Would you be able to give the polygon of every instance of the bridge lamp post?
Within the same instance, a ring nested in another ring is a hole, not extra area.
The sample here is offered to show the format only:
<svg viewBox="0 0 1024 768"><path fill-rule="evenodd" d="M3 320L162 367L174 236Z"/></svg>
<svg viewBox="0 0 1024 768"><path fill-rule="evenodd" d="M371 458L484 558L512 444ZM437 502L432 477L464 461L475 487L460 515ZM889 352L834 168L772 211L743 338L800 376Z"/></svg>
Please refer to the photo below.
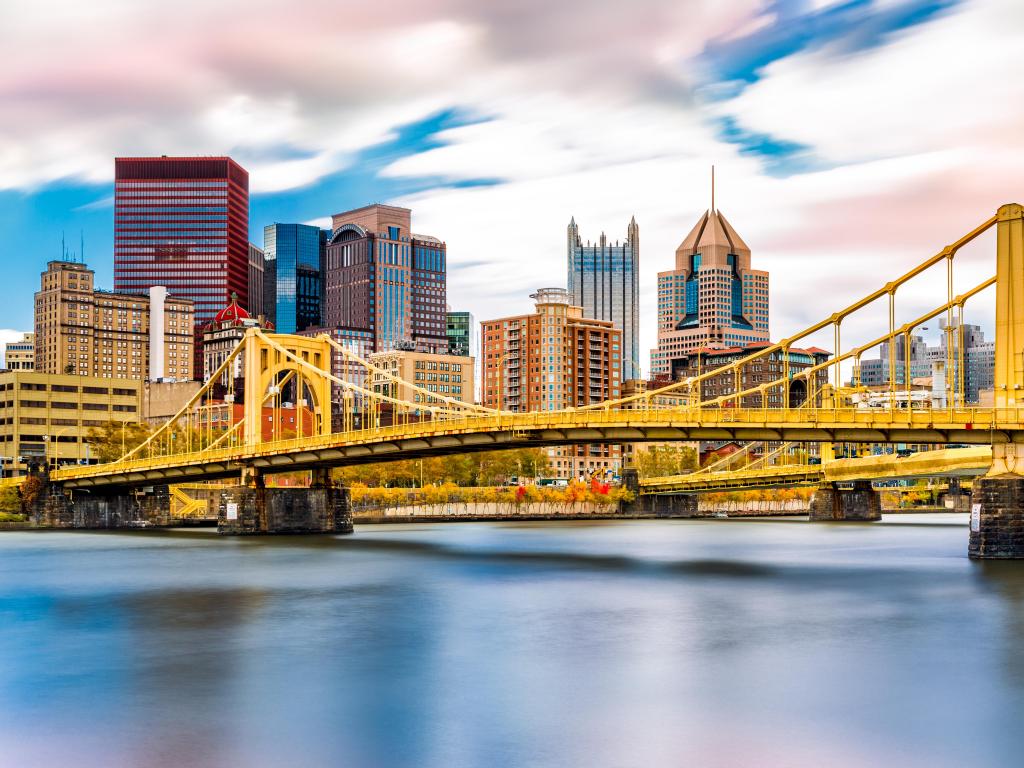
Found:
<svg viewBox="0 0 1024 768"><path fill-rule="evenodd" d="M59 461L58 451L60 447L56 444L59 442L58 438L74 426L67 426L58 431L53 437L52 441L55 445L54 450L54 454L55 466ZM51 441L51 436L48 434L43 436L44 446L44 463L48 464L48 447ZM78 444L78 459L80 462L81 456L81 442L79 439Z"/></svg>

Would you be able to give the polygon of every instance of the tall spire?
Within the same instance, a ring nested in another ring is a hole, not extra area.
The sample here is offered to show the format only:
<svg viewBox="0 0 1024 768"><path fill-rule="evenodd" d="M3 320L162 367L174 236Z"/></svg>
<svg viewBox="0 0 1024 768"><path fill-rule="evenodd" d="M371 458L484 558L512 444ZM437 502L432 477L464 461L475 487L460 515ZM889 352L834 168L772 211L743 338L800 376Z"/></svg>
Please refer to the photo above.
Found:
<svg viewBox="0 0 1024 768"><path fill-rule="evenodd" d="M712 163L711 170L711 212L714 213L716 209L715 208L715 168Z"/></svg>

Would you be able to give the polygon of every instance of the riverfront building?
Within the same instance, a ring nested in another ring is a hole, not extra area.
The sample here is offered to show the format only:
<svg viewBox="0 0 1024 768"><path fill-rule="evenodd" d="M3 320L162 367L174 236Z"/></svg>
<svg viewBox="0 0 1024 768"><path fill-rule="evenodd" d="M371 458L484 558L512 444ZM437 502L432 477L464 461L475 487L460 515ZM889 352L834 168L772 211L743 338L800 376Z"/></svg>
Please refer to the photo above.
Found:
<svg viewBox="0 0 1024 768"><path fill-rule="evenodd" d="M197 337L233 292L238 295L241 306L248 306L249 261L249 180L247 171L228 157L147 157L115 159L114 291L133 294L146 293L152 286L164 286L171 295L192 300ZM201 358L195 361L195 377L201 375Z"/></svg>
<svg viewBox="0 0 1024 768"><path fill-rule="evenodd" d="M573 217L568 225L567 238L568 288L571 304L582 307L585 317L612 322L622 333L623 358L622 363L622 380L636 379L640 376L639 353L639 303L638 284L639 262L639 228L634 218L628 223L626 241L611 243L602 231L597 243L583 243Z"/></svg>
<svg viewBox="0 0 1024 768"><path fill-rule="evenodd" d="M6 343L5 347L4 368L8 370L22 370L29 371L35 369L35 336L32 332L23 334L22 340Z"/></svg>
<svg viewBox="0 0 1024 768"><path fill-rule="evenodd" d="M312 225L275 223L264 227L264 277L262 303L268 320L281 333L295 333L321 324L323 287L322 276L325 248L330 233Z"/></svg>
<svg viewBox="0 0 1024 768"><path fill-rule="evenodd" d="M437 238L411 233L411 209L375 204L333 216L333 233L326 248L322 321L322 326L361 329L371 332L376 352L392 350L412 343L418 351L444 355L449 350L446 326L446 245Z"/></svg>
<svg viewBox="0 0 1024 768"><path fill-rule="evenodd" d="M572 304L568 292L560 288L545 288L532 295L536 303L535 313L481 322L483 380L482 403L490 407L519 412L580 407L619 396L622 365L622 332L610 322L583 317L583 308ZM591 445L548 449L552 465L561 476L570 477L601 470L618 471L621 453L619 446Z"/></svg>
<svg viewBox="0 0 1024 768"><path fill-rule="evenodd" d="M671 375L674 361L693 350L704 347L738 347L769 340L769 277L767 272L751 269L751 250L720 211L713 208L704 213L676 250L675 269L658 273L658 345L651 353L651 375L656 376Z"/></svg>
<svg viewBox="0 0 1024 768"><path fill-rule="evenodd" d="M377 367L404 381L412 383L433 393L469 404L474 403L474 361L473 357L425 353L408 350L394 350L372 354L369 361ZM374 372L371 390L408 402L438 404L443 401L415 391L410 387L396 384L380 373Z"/></svg>
<svg viewBox="0 0 1024 768"><path fill-rule="evenodd" d="M26 474L29 463L48 464L53 467L69 464L97 463L84 439L90 428L103 426L110 422L130 424L140 419L142 380L137 378L109 378L100 376L51 374L34 371L0 371L0 458L5 476Z"/></svg>
<svg viewBox="0 0 1024 768"><path fill-rule="evenodd" d="M103 291L95 288L95 273L83 263L51 260L41 275L40 291L35 294L35 363L37 372L52 374L64 373L111 378L186 380L192 379L194 348L194 306L191 300L168 295L161 285L141 294Z"/></svg>
<svg viewBox="0 0 1024 768"><path fill-rule="evenodd" d="M701 384L701 400L713 399L735 393L737 382L742 391L782 379L787 368L791 377L830 358L830 353L816 346L805 349L791 348L786 352L778 350L742 367L738 381L732 370L704 379ZM744 359L770 345L769 341L740 347L696 349L672 361L671 379L678 380L699 376ZM762 400L762 393L752 393L741 397L736 406L754 408L798 407L804 403L809 394L806 381L795 378L790 385L788 405L782 402L784 396L778 387L769 388L766 402ZM814 373L812 392L819 392L828 381L828 368L822 368Z"/></svg>

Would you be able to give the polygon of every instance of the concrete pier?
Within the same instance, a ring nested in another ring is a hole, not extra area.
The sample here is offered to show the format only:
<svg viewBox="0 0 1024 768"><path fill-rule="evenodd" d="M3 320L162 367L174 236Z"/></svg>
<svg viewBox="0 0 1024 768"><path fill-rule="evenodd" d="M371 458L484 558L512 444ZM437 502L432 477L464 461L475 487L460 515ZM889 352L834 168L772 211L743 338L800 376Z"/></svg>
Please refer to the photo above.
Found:
<svg viewBox="0 0 1024 768"><path fill-rule="evenodd" d="M809 520L814 521L876 521L881 519L881 506L880 495L867 480L853 481L853 489L843 489L832 483L824 483L815 490L809 508Z"/></svg>
<svg viewBox="0 0 1024 768"><path fill-rule="evenodd" d="M348 488L326 486L303 488L265 488L258 484L226 488L221 491L218 509L218 533L225 535L287 534L312 534L316 533L345 534L353 532L353 521Z"/></svg>
<svg viewBox="0 0 1024 768"><path fill-rule="evenodd" d="M975 480L973 486L968 554L971 559L1024 559L1024 477L1002 476L998 477L985 477Z"/></svg>
<svg viewBox="0 0 1024 768"><path fill-rule="evenodd" d="M30 512L33 523L41 528L76 529L108 529L165 526L170 524L170 493L166 485L148 487L135 491L108 493L77 491L71 494L58 485L44 481L44 485Z"/></svg>

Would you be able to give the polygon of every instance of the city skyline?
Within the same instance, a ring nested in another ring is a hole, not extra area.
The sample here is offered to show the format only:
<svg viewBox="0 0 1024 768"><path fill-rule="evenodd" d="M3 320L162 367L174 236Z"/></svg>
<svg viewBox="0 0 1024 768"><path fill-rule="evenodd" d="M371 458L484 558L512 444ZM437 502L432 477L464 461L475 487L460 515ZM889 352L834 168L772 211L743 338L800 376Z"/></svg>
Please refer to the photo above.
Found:
<svg viewBox="0 0 1024 768"><path fill-rule="evenodd" d="M130 154L230 154L252 173L251 240L259 245L263 226L274 221L322 222L331 213L378 200L415 208L423 231L443 232L450 251L450 304L480 316L510 314L536 284L560 284L561 229L570 215L595 224L636 218L645 224L645 257L640 276L640 349L654 347L656 271L664 269L678 240L708 205L707 167L719 166L719 198L767 271L792 275L772 288L773 335L824 315L822 284L854 297L882 269L886 274L940 248L946 239L1014 195L1020 160L998 150L1022 125L1020 85L1001 76L1021 58L1012 22L1022 11L1010 2L735 3L724 9L692 4L643 3L625 25L617 8L532 10L529 24L563 30L561 37L522 36L524 20L455 2L417 10L395 22L373 21L368 10L304 3L242 16L240 32L257 39L280 27L310 41L310 55L270 69L266 53L195 30L238 9L230 2L187 4L146 46L98 48L111 38L133 39L146 16L127 4L104 3L93 10L91 35L80 35L75 14L23 9L2 32L12 64L0 86L8 86L10 114L0 141L20 151L0 154L1 233L17 256L10 283L25 296L46 260L59 257L61 232L74 244L84 231L87 259L101 284L112 285L106 262L112 250L112 157ZM357 64L366 51L339 53L328 43L354 20L367 24L365 46L410 53L376 62L387 71L370 74ZM173 59L192 88L169 87L159 104L141 97L131 78ZM384 74L401 76L392 95L367 97L357 81ZM29 329L31 302L15 301L0 325L15 332ZM89 62L86 89L46 87L46 83L77 82L64 61ZM614 46L591 46L595 29L624 29ZM492 234L513 231L521 221L530 221L530 246ZM68 57L38 59L44 33L49 45L66 42ZM946 61L920 53L952 46L969 53ZM838 287L828 281L837 263L851 272ZM337 72L354 72L356 84L337 85ZM136 131L139 124L161 124L159 131ZM21 92L31 71L32 99ZM968 55L985 41L986 56ZM81 110L83 93L94 105Z"/></svg>

